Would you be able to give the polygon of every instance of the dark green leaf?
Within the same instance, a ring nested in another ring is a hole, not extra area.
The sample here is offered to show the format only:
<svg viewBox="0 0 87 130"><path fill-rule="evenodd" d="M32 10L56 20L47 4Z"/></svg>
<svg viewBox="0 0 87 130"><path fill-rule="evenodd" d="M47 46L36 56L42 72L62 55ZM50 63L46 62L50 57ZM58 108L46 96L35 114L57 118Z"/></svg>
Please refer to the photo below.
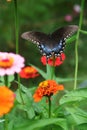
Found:
<svg viewBox="0 0 87 130"><path fill-rule="evenodd" d="M44 127L50 125L55 124L59 126L65 130L68 130L66 121L67 120L63 119L58 118L60 119L56 118L52 118L50 119L37 120L26 122L24 125L24 123L20 126L15 128L14 130L36 130L34 129Z"/></svg>
<svg viewBox="0 0 87 130"><path fill-rule="evenodd" d="M74 90L69 92L63 96L60 100L60 104L68 103L73 102L77 102L75 101L79 102L77 101L82 101L87 99L87 88L82 88L80 89Z"/></svg>

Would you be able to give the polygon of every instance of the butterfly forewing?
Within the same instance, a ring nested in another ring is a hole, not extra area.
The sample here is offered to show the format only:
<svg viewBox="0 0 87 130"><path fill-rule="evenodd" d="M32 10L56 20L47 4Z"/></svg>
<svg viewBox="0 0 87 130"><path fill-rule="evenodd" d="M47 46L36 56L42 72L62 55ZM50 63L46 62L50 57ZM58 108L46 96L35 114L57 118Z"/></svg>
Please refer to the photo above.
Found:
<svg viewBox="0 0 87 130"><path fill-rule="evenodd" d="M47 34L41 32L37 32L29 31L31 32L26 32L21 35L21 37L36 44L46 43L44 42L48 41L49 38Z"/></svg>
<svg viewBox="0 0 87 130"><path fill-rule="evenodd" d="M70 26L63 27L58 29L54 32L51 34L51 37L57 41L59 41L63 39L66 40L68 38L74 33L78 30L78 26L74 25L68 25Z"/></svg>

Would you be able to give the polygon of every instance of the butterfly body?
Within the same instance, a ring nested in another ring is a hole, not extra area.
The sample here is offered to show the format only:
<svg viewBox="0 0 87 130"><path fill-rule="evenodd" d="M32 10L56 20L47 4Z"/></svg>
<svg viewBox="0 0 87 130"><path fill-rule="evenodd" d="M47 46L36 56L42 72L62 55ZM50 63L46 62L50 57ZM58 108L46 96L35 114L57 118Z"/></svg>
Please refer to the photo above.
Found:
<svg viewBox="0 0 87 130"><path fill-rule="evenodd" d="M44 55L46 55L47 58L49 58L53 56L54 56L56 57L61 55L61 54L64 50L66 44L65 43L66 39L70 37L72 34L78 30L78 26L74 25L68 25L70 26L63 27L58 29L51 34L46 34L42 32L36 32L32 31L26 32L22 34L22 38L23 38L32 42L36 44L37 44L38 48L39 48L41 53Z"/></svg>
<svg viewBox="0 0 87 130"><path fill-rule="evenodd" d="M57 56L61 54L63 51L65 47L65 41L63 40L61 40L58 42L55 41L50 38L48 42L42 43L39 45L38 45L40 50L42 54L47 56L48 58L53 56L53 55Z"/></svg>

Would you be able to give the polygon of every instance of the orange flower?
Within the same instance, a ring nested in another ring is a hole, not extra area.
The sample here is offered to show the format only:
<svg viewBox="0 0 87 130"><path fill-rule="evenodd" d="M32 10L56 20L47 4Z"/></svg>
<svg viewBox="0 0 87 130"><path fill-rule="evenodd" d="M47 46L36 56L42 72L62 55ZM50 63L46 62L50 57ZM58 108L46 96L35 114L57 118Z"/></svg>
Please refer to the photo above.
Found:
<svg viewBox="0 0 87 130"><path fill-rule="evenodd" d="M61 57L56 57L55 60L55 62L53 57L52 59L52 57L48 59L48 64L51 66L58 66L62 64L64 62L65 58L66 58L64 53L61 53ZM47 64L46 57L47 56L42 56L41 59L41 63L42 61L43 65L46 65ZM54 62L54 64L52 63Z"/></svg>
<svg viewBox="0 0 87 130"><path fill-rule="evenodd" d="M3 115L8 113L13 106L14 104L15 95L10 89L5 86L1 86L0 89L0 116L4 116Z"/></svg>
<svg viewBox="0 0 87 130"><path fill-rule="evenodd" d="M38 76L39 76L38 72L35 68L31 66L26 66L28 67L24 67L19 74L21 78L26 78L26 79L30 78L34 78Z"/></svg>
<svg viewBox="0 0 87 130"><path fill-rule="evenodd" d="M64 90L64 86L62 85L57 84L54 80L46 80L42 82L41 82L38 87L34 95L33 96L35 102L39 102L42 98L44 96L50 97L51 96L54 94L56 94L59 90L61 90L59 91Z"/></svg>

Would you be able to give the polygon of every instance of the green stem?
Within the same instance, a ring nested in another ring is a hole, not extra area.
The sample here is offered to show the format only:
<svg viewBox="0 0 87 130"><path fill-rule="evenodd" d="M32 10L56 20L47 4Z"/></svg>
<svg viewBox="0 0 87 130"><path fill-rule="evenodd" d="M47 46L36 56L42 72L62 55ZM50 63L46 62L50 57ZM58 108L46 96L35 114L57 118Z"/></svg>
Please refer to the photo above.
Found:
<svg viewBox="0 0 87 130"><path fill-rule="evenodd" d="M18 21L18 13L17 9L18 11L17 4L17 0L14 0L15 13L15 28L16 40L16 53L20 52L19 51L18 36L19 32Z"/></svg>
<svg viewBox="0 0 87 130"><path fill-rule="evenodd" d="M19 44L18 40L19 32L18 19L18 11L17 0L14 0L15 14L15 32L16 46L16 54L20 53L19 52ZM18 80L18 84L19 92L22 103L23 105L24 103L24 102L21 91L20 84L20 78L18 74L17 76Z"/></svg>
<svg viewBox="0 0 87 130"><path fill-rule="evenodd" d="M53 57L53 65L51 67L48 63L47 66L46 65L47 68L47 79L52 79L50 80L54 79L55 73L55 57Z"/></svg>
<svg viewBox="0 0 87 130"><path fill-rule="evenodd" d="M84 4L85 0L82 0L81 5L81 10L79 24L79 28L77 32L77 34L75 46L75 57L76 55L75 60L76 64L75 65L75 76L74 85L74 89L76 89L77 85L77 81L78 67L78 44L80 32L83 19L83 14Z"/></svg>
<svg viewBox="0 0 87 130"><path fill-rule="evenodd" d="M5 86L9 87L8 86L8 76L6 75L4 76L4 80Z"/></svg>
<svg viewBox="0 0 87 130"><path fill-rule="evenodd" d="M50 97L51 99L50 95L48 98L49 110L49 118L51 118L51 101Z"/></svg>
<svg viewBox="0 0 87 130"><path fill-rule="evenodd" d="M53 66L51 68L51 79L55 78L54 77L55 71L55 61L56 59L54 55L53 57Z"/></svg>
<svg viewBox="0 0 87 130"><path fill-rule="evenodd" d="M81 30L80 31L81 33L87 35L87 31Z"/></svg>
<svg viewBox="0 0 87 130"><path fill-rule="evenodd" d="M47 78L45 79L51 79L51 81L54 77L55 67L53 66L51 66L47 64L46 66L47 70Z"/></svg>
<svg viewBox="0 0 87 130"><path fill-rule="evenodd" d="M23 105L25 104L24 101L21 91L20 80L19 74L18 76L17 74L18 78L18 85L20 97Z"/></svg>
<svg viewBox="0 0 87 130"><path fill-rule="evenodd" d="M8 122L7 115L4 115L5 120L4 125L4 130L8 130Z"/></svg>
<svg viewBox="0 0 87 130"><path fill-rule="evenodd" d="M53 65L51 68L51 79L53 79L54 78L55 68Z"/></svg>

